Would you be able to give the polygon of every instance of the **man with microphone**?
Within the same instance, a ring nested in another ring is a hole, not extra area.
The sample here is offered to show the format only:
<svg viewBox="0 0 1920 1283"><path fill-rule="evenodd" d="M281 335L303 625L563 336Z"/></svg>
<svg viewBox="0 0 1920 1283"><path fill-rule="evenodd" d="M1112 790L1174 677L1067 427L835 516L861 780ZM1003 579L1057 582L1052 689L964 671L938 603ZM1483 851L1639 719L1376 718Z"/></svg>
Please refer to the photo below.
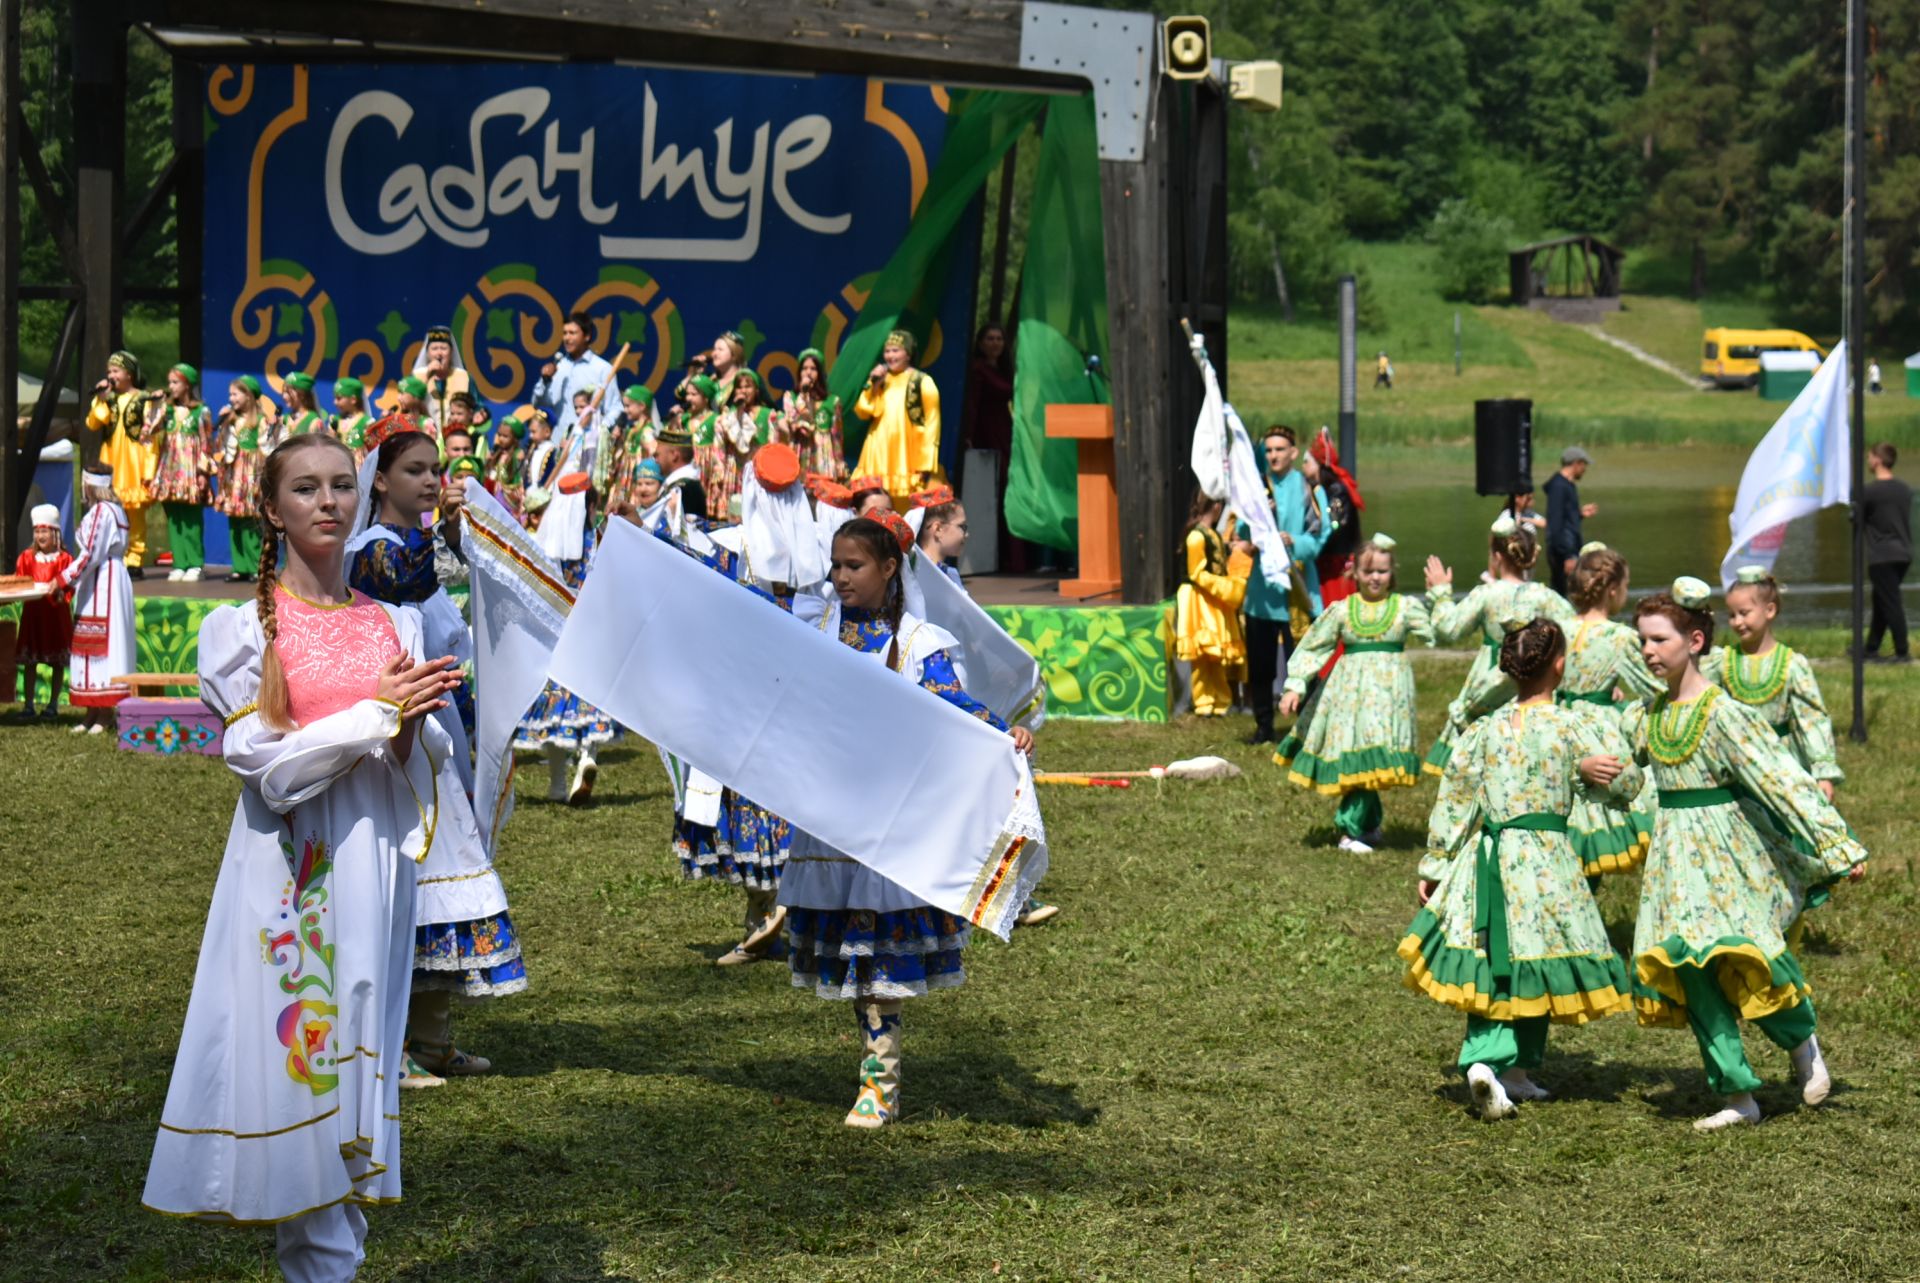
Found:
<svg viewBox="0 0 1920 1283"><path fill-rule="evenodd" d="M573 396L583 391L591 395L614 374L611 364L588 347L592 321L585 312L576 312L569 316L562 329L562 350L543 365L531 396L532 404L546 412L550 421L562 429L574 422ZM600 425L610 427L619 414L620 398L616 390L602 398L596 414Z"/></svg>
<svg viewBox="0 0 1920 1283"><path fill-rule="evenodd" d="M114 496L125 510L128 521L127 569L132 579L144 578L147 510L152 501L149 488L158 468L159 440L142 444L146 402L163 399L165 394L143 392L139 361L132 353L121 349L108 358L106 376L97 383L86 423L87 429L103 433L99 453L100 464L112 472Z"/></svg>

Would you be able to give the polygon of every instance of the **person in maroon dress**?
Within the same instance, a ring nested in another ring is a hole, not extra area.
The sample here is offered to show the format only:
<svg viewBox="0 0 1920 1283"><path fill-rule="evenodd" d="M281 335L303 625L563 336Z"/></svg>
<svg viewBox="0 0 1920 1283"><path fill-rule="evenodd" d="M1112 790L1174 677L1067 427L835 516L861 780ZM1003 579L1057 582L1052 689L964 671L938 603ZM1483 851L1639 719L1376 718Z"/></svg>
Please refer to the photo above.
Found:
<svg viewBox="0 0 1920 1283"><path fill-rule="evenodd" d="M1029 561L1027 544L1011 539L1005 520L1005 492L1011 455L1012 423L1013 368L1007 333L999 323L990 322L982 326L976 336L965 389L963 438L964 448L994 452L999 505L996 515L1002 569L1016 573L1026 570Z"/></svg>

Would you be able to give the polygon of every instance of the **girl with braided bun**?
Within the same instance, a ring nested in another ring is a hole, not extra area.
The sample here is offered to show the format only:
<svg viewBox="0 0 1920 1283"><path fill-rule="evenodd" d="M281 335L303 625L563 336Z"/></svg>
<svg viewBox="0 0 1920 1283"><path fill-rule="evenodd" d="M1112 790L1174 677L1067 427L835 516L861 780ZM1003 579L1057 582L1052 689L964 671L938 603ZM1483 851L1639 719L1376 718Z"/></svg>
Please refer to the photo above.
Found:
<svg viewBox="0 0 1920 1283"><path fill-rule="evenodd" d="M143 1198L155 1212L232 1224L277 1226L280 1269L295 1283L352 1278L364 1256L365 1208L401 1195L397 1096L412 955L415 866L450 823L473 820L448 761L451 746L433 718L457 683L451 655L423 660L420 618L412 609L382 605L348 588L344 560L359 501L352 455L334 436L318 432L292 438L267 456L259 484L264 533L255 601L216 608L201 625L198 654L203 698L225 720L224 759L243 784L216 885Z"/></svg>
<svg viewBox="0 0 1920 1283"><path fill-rule="evenodd" d="M1457 602L1452 599L1453 572L1436 557L1428 557L1426 571L1428 604L1437 643L1450 646L1477 631L1482 642L1459 694L1449 706L1447 723L1427 756L1425 770L1434 775L1443 774L1454 742L1467 726L1513 698L1514 686L1495 661L1505 633L1537 618L1548 619L1568 630L1577 622L1572 609L1557 592L1530 579L1540 548L1532 527L1503 514L1490 528L1487 578Z"/></svg>
<svg viewBox="0 0 1920 1283"><path fill-rule="evenodd" d="M1569 636L1565 676L1557 694L1561 703L1586 715L1618 721L1627 706L1650 699L1664 689L1641 661L1637 631L1611 618L1625 606L1630 584L1630 568L1623 555L1596 542L1582 547L1570 579L1570 596L1580 615ZM1578 802L1570 818L1570 836L1589 876L1623 872L1640 865L1653 827L1644 791L1629 807L1610 802Z"/></svg>
<svg viewBox="0 0 1920 1283"><path fill-rule="evenodd" d="M1419 868L1421 908L1398 947L1408 987L1467 1015L1467 1030L1458 1058L1479 1114L1488 1121L1511 1117L1516 1103L1548 1099L1549 1093L1529 1077L1543 1062L1549 1023L1580 1024L1630 1009L1628 970L1611 943L1568 834L1568 814L1583 795L1630 797L1640 788L1640 776L1616 727L1563 708L1553 699L1566 665L1565 636L1555 622L1534 619L1503 636L1497 662L1516 690L1513 702L1473 723L1457 741L1430 818L1427 854Z"/></svg>
<svg viewBox="0 0 1920 1283"><path fill-rule="evenodd" d="M1381 789L1415 786L1420 781L1414 671L1405 651L1410 643L1432 646L1434 635L1425 603L1396 593L1394 539L1379 532L1360 546L1353 572L1359 591L1329 606L1309 628L1289 659L1279 714L1297 719L1273 756L1293 784L1338 800L1335 814L1340 850L1367 855L1381 840ZM1323 683L1316 677L1337 648L1345 649Z"/></svg>
<svg viewBox="0 0 1920 1283"><path fill-rule="evenodd" d="M778 895L785 910L792 983L825 999L852 1001L864 1047L856 1102L844 1121L849 1127L876 1128L899 1119L900 1037L902 1002L966 981L961 957L971 929L963 919L923 903L906 890L796 828ZM954 663L955 637L907 611L903 578L913 533L903 518L889 512L886 522L857 517L838 529L831 546L831 579L838 599L819 617L820 628L938 697L1008 733L1023 752L1031 749L1032 736L1023 726L1011 729L966 692Z"/></svg>
<svg viewBox="0 0 1920 1283"><path fill-rule="evenodd" d="M1867 856L1822 792L1756 708L1728 696L1701 672L1700 659L1710 651L1714 628L1708 585L1684 578L1639 604L1636 617L1643 658L1666 689L1648 708L1629 710L1624 727L1637 761L1651 773L1659 805L1642 879L1634 942L1634 1000L1641 1025L1691 1028L1697 1038L1710 1088L1724 1097L1726 1107L1694 1123L1703 1132L1758 1122L1761 1113L1751 1093L1760 1083L1742 1047L1739 1019L1752 1021L1768 1039L1789 1052L1805 1104L1823 1103L1832 1085L1816 1036L1815 1013L1805 976L1787 941L1801 914L1842 877L1859 877Z"/></svg>
<svg viewBox="0 0 1920 1283"><path fill-rule="evenodd" d="M1780 588L1775 578L1762 566L1741 567L1725 596L1730 626L1738 641L1703 658L1702 672L1739 702L1758 711L1804 769L1812 775L1829 801L1844 775L1836 757L1833 728L1817 681L1806 658L1775 638L1773 627L1778 615Z"/></svg>

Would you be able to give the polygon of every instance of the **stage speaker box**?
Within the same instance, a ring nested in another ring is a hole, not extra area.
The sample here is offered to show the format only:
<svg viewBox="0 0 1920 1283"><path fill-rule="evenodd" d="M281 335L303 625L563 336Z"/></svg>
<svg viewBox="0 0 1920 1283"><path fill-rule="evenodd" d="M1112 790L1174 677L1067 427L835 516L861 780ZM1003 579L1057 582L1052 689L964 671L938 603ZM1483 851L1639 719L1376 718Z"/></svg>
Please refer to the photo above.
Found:
<svg viewBox="0 0 1920 1283"><path fill-rule="evenodd" d="M1531 490L1531 401L1524 399L1496 399L1475 401L1475 443L1476 491L1479 495L1508 497Z"/></svg>

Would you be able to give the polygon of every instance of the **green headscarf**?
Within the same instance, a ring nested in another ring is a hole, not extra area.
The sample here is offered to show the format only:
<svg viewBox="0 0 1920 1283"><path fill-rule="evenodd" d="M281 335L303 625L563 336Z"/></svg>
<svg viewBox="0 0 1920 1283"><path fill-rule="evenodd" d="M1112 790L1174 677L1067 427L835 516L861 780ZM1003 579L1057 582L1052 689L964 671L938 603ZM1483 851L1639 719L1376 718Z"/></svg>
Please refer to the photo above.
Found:
<svg viewBox="0 0 1920 1283"><path fill-rule="evenodd" d="M200 383L200 375L198 370L190 364L181 361L171 367L172 372L179 374L192 387L198 387Z"/></svg>
<svg viewBox="0 0 1920 1283"><path fill-rule="evenodd" d="M428 388L424 381L416 376L410 374L398 380L398 388L402 393L413 396L418 399L425 400L428 395Z"/></svg>

